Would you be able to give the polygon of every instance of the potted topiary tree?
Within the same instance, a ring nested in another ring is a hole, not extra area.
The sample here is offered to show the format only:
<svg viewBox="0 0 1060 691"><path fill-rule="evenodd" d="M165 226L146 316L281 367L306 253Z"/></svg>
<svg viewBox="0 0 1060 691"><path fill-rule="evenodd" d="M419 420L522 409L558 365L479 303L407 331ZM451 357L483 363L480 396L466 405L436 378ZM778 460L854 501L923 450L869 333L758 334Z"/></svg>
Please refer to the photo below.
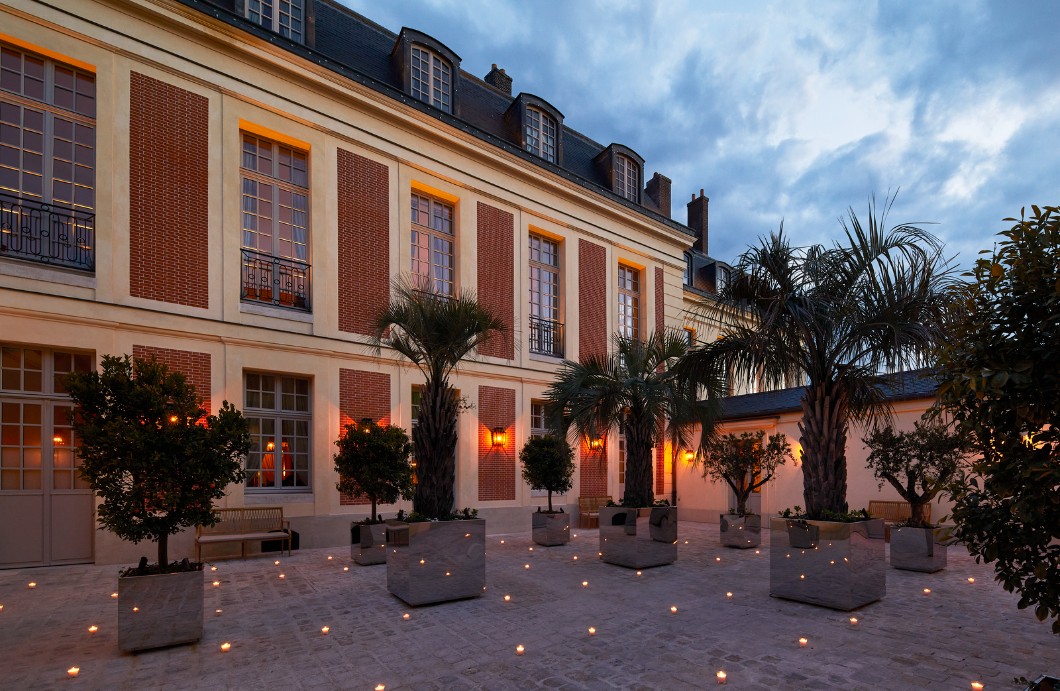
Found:
<svg viewBox="0 0 1060 691"><path fill-rule="evenodd" d="M876 428L862 441L870 450L866 465L879 481L879 488L887 481L911 505L910 520L891 529L890 562L894 568L934 573L946 567L947 551L944 538L937 526L930 522L929 502L950 484L964 464L970 447L967 437L957 429L940 423L923 420L916 422L913 431L896 432L891 426Z"/></svg>
<svg viewBox="0 0 1060 691"><path fill-rule="evenodd" d="M96 513L100 526L135 544L145 540L157 541L158 563L149 566L146 557L119 575L119 647L125 652L198 641L203 630L203 588L202 563L169 563L168 537L194 525L212 525L217 522L211 502L224 496L227 485L245 478L241 462L252 446L246 420L225 400L217 415L207 415L193 386L182 375L153 360L131 360L129 356L103 356L100 371L68 374L65 385L75 404L72 426L79 441L80 473L101 500Z"/></svg>
<svg viewBox="0 0 1060 691"><path fill-rule="evenodd" d="M565 439L551 434L529 439L520 452L520 460L523 464L522 477L532 489L547 491L548 509L544 513L539 507L532 517L533 542L545 546L554 546L568 543L570 539L570 515L561 510L553 511L552 492L565 493L571 489L574 470L573 451Z"/></svg>
<svg viewBox="0 0 1060 691"><path fill-rule="evenodd" d="M736 500L736 507L720 517L720 536L722 545L744 549L758 546L761 541L761 517L748 510L747 503L752 493L762 487L774 477L777 467L792 458L790 445L783 434L770 435L767 440L763 430L755 433L745 432L739 435L727 434L709 446L703 461L704 465L703 476L718 481L724 481L734 493Z"/></svg>
<svg viewBox="0 0 1060 691"><path fill-rule="evenodd" d="M382 564L386 562L385 537L385 523L377 513L378 503L392 504L401 499L411 499L414 491L413 470L410 461L412 446L407 433L403 428L391 425L378 425L369 418L359 423L347 424L337 442L339 451L334 457L335 469L339 475L337 486L340 493L365 496L371 503L370 515L366 520L353 526L355 535L352 548L354 561L362 565Z"/></svg>

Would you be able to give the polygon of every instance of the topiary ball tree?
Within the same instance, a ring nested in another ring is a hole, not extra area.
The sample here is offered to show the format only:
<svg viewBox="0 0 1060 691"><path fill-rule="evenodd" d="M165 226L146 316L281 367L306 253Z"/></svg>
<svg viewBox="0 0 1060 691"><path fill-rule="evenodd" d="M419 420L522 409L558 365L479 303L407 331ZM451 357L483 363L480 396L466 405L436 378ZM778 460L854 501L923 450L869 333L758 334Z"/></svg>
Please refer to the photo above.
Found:
<svg viewBox="0 0 1060 691"><path fill-rule="evenodd" d="M566 440L558 436L550 434L529 439L520 452L519 457L523 466L522 477L532 489L548 491L548 512L553 514L552 496L553 492L560 494L570 491L575 467L573 459L575 453Z"/></svg>
<svg viewBox="0 0 1060 691"><path fill-rule="evenodd" d="M213 500L223 498L227 484L244 480L242 460L252 447L246 419L226 400L217 414L207 416L194 387L182 375L153 360L104 355L99 372L70 373L64 384L75 404L72 426L79 441L80 473L102 500L97 511L100 526L133 543L146 540L157 541L159 571L168 571L168 536L196 525L214 525Z"/></svg>
<svg viewBox="0 0 1060 691"><path fill-rule="evenodd" d="M371 514L369 523L376 521L378 503L393 504L400 498L410 500L414 496L413 469L410 463L412 444L406 431L401 427L390 425L379 425L368 419L359 424L352 423L345 426L344 431L337 441L338 453L334 456L335 468L339 475L338 489L341 493L364 496L371 501Z"/></svg>
<svg viewBox="0 0 1060 691"><path fill-rule="evenodd" d="M776 468L792 458L790 445L784 434L770 435L767 440L763 430L755 433L745 432L738 436L732 433L726 434L710 445L704 459L704 477L726 482L736 496L737 504L736 513L742 516L748 514L746 504L753 492L763 486L775 476Z"/></svg>
<svg viewBox="0 0 1060 691"><path fill-rule="evenodd" d="M866 464L878 480L881 488L885 482L889 482L910 505L911 513L907 526L918 528L932 527L928 518L928 503L951 483L964 464L969 448L967 436L958 429L940 423L916 421L914 431L896 432L892 426L877 428L862 440L870 452Z"/></svg>

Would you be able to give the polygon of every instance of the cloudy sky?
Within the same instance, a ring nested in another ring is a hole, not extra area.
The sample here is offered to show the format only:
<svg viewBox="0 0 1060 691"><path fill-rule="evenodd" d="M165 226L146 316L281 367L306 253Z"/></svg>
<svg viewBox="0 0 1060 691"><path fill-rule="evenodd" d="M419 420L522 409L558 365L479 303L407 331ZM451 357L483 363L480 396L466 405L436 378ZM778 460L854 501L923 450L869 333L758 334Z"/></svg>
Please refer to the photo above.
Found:
<svg viewBox="0 0 1060 691"><path fill-rule="evenodd" d="M1060 24L1060 1L980 2L973 0L823 2L656 0L341 0L393 32L406 25L434 36L462 56L462 68L481 78L495 62L514 78L513 92L526 91L544 97L563 112L566 124L602 143L620 142L644 156L648 175L657 170L673 180L674 220L686 222L684 204L702 187L711 200L710 255L731 262L756 237L783 226L796 243L827 242L840 236L839 218L851 205L863 218L871 194L880 199L900 189L890 222L928 222L965 268L1023 206L1060 203L1060 54L1055 31Z"/></svg>

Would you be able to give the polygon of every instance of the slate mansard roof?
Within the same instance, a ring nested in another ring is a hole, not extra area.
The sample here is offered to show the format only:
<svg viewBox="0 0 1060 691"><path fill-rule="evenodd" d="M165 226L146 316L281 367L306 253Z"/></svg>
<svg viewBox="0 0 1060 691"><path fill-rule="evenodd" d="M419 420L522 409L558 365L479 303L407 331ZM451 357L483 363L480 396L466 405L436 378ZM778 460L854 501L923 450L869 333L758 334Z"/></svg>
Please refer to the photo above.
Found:
<svg viewBox="0 0 1060 691"><path fill-rule="evenodd" d="M506 93L461 69L459 73L459 115L451 115L418 100L405 92L392 55L398 36L359 14L330 0L306 0L308 45L285 38L245 19L240 12L246 0L178 0L183 4L261 38L340 74L471 134L489 144L505 150L641 214L687 235L694 235L693 231L660 212L642 191L643 204L632 202L613 192L604 172L594 161L607 147L563 124L561 147L563 154L559 164L553 164L525 151L518 142L512 141L504 115L517 97ZM642 169L641 189L648 180Z"/></svg>

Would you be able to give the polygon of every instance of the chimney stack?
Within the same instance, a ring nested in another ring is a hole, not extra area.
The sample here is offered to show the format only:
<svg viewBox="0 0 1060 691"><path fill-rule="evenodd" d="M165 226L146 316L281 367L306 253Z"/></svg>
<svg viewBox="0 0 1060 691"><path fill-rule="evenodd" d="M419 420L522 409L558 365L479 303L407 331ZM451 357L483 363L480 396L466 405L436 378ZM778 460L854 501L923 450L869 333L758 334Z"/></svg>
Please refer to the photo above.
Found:
<svg viewBox="0 0 1060 691"><path fill-rule="evenodd" d="M654 203L658 209L661 215L667 218L671 217L671 180L667 177L657 172L655 172L651 180L649 180L646 186L645 193Z"/></svg>
<svg viewBox="0 0 1060 691"><path fill-rule="evenodd" d="M505 69L499 69L497 65L493 64L490 72L484 77L484 81L494 87L508 95L512 94L512 78L506 74Z"/></svg>
<svg viewBox="0 0 1060 691"><path fill-rule="evenodd" d="M705 190L701 189L698 197L693 193L692 200L687 206L687 225L694 233L696 238L692 248L707 255L708 251L708 209L709 199L703 194Z"/></svg>

